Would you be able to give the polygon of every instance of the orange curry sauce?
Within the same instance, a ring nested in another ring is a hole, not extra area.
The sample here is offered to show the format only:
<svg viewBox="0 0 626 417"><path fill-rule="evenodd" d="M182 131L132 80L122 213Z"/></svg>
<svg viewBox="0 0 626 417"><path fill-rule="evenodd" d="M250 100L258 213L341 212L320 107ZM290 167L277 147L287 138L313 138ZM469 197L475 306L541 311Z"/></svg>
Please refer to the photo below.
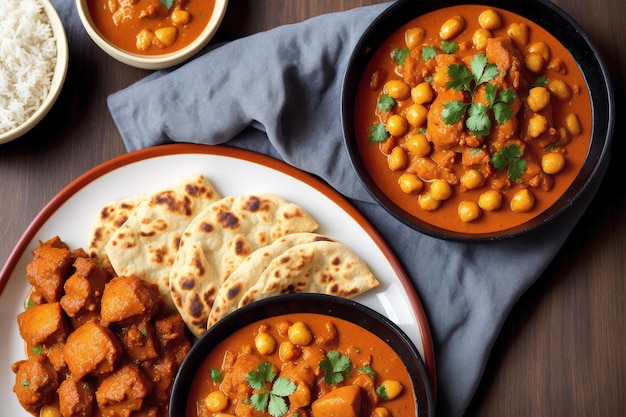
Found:
<svg viewBox="0 0 626 417"><path fill-rule="evenodd" d="M491 30L492 37L506 37L509 25L524 23L528 29L528 39L524 45L516 45L523 56L527 56L533 44L543 42L549 47L550 57L540 73L531 73L524 68L525 76L531 84L541 76L564 81L571 89L570 99L560 99L552 95L550 101L552 124L555 129L564 126L565 117L572 112L577 115L582 129L580 133L571 135L569 143L546 150L543 138L529 139L526 131L528 118L533 114L526 105L527 89L518 91L521 107L517 114L518 130L515 139L525 140L527 149L524 154L530 153L540 165L541 156L550 150L562 153L565 157L565 167L560 172L549 176L554 180L551 190L544 190L542 186L532 186L511 181L507 187L499 189L503 198L499 209L491 211L481 210L478 218L472 221L462 221L458 213L458 206L463 200L477 203L481 194L492 188L492 182L506 177L506 170L491 169L493 177L487 176L483 186L476 189L462 190L458 182L452 186L452 195L449 199L442 201L438 209L431 211L421 208L418 203L419 194L428 192L432 179L424 179L421 192L407 193L399 187L399 179L407 169L393 171L388 164L388 150L384 151L384 144L372 143L369 138L370 126L384 122L377 108L377 101L383 93L383 87L371 88L372 75L377 72L386 74L384 81L404 79L391 56L394 48L406 48L405 33L410 28L420 27L426 31L420 45L431 45L440 48L440 29L447 20L456 15L462 16L465 23L463 31L449 40L460 44L459 55L469 69L469 58L476 54L485 54L485 50L476 50L472 42L473 34L480 28L479 15L490 7L474 5L465 5L446 8L423 15L401 27L377 50L367 67L358 89L355 114L355 128L361 156L365 165L379 188L407 212L424 221L444 229L470 234L489 233L518 226L538 215L555 202L571 184L583 164L588 150L592 128L592 113L588 90L582 74L568 51L548 31L522 16L504 10L493 8L501 18L500 28ZM536 199L531 211L513 212L510 208L511 197L521 188L529 188ZM460 178L466 168L461 165L461 145L448 148L457 152L453 165L447 169ZM426 133L427 124L418 127L409 125L409 132L402 138L396 138L397 144L401 146L406 137L417 132ZM411 98L398 100L394 112L402 114L413 102ZM550 66L555 63L561 67L559 71L551 70ZM433 101L424 105L429 108ZM432 153L425 158L432 158Z"/></svg>
<svg viewBox="0 0 626 417"><path fill-rule="evenodd" d="M96 27L108 41L119 48L132 53L147 55L158 55L174 52L183 48L193 42L206 27L214 10L215 0L174 0L169 10L160 0L88 0L88 6L90 15ZM175 37L172 44L166 45L155 40L146 41L144 35L152 36L158 29L174 28ZM177 23L174 16L182 10L186 16L181 23ZM144 36L143 46L138 47L138 37Z"/></svg>

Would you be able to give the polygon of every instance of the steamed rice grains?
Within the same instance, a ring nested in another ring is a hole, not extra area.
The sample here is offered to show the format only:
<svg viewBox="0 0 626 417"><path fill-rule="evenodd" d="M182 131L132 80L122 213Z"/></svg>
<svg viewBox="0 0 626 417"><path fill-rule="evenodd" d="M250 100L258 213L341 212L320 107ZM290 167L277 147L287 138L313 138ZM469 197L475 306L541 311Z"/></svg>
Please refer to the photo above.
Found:
<svg viewBox="0 0 626 417"><path fill-rule="evenodd" d="M0 5L0 134L4 133L19 126L29 118L43 103L49 92L56 63L57 51L56 43L49 20L38 0L1 0Z"/></svg>

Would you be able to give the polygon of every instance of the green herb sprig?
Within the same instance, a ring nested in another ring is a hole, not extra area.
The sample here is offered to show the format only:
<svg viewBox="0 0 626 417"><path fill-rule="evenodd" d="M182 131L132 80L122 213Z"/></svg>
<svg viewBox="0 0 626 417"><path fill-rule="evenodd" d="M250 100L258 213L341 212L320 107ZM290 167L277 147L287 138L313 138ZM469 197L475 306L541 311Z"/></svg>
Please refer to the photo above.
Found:
<svg viewBox="0 0 626 417"><path fill-rule="evenodd" d="M326 358L319 362L320 369L323 371L324 380L328 385L334 384L336 385L344 380L344 378L348 377L353 367L352 363L348 356L341 354L336 350L332 350L327 353Z"/></svg>
<svg viewBox="0 0 626 417"><path fill-rule="evenodd" d="M276 376L272 364L265 362L258 365L257 370L250 371L246 376L246 380L251 388L258 392L250 396L250 403L253 407L262 412L267 412L274 417L280 417L286 414L288 410L287 404L284 398L292 394L297 389L296 384L285 377L280 377L275 380ZM268 390L268 384L272 386Z"/></svg>
<svg viewBox="0 0 626 417"><path fill-rule="evenodd" d="M526 162L523 158L523 151L516 143L502 147L499 151L494 153L491 158L491 162L494 167L499 170L503 170L507 167L507 175L510 180L518 182L526 169Z"/></svg>

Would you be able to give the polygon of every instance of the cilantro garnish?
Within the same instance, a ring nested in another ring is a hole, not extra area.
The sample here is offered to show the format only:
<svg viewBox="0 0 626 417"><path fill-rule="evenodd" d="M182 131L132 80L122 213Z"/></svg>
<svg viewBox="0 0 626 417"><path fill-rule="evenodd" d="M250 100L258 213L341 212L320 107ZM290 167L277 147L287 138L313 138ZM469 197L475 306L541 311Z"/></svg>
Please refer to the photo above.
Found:
<svg viewBox="0 0 626 417"><path fill-rule="evenodd" d="M440 46L442 51L447 54L451 54L459 50L459 44L453 41L451 41L441 40L441 42Z"/></svg>
<svg viewBox="0 0 626 417"><path fill-rule="evenodd" d="M388 400L389 398L388 396L384 385L381 385L376 388L376 392L382 400Z"/></svg>
<svg viewBox="0 0 626 417"><path fill-rule="evenodd" d="M503 147L499 151L494 153L491 158L491 162L494 167L499 170L502 170L508 167L507 174L508 178L517 182L526 169L526 161L522 158L523 152L519 146L515 144L511 144Z"/></svg>
<svg viewBox="0 0 626 417"><path fill-rule="evenodd" d="M408 56L410 52L411 51L407 48L396 48L391 52L391 56L394 61L395 61L397 65L402 65Z"/></svg>
<svg viewBox="0 0 626 417"><path fill-rule="evenodd" d="M498 90L497 85L488 82L498 75L498 70L496 65L487 62L487 58L482 53L473 57L470 63L471 71L462 64L452 64L447 67L447 72L450 79L445 85L458 91L468 91L472 96L471 104L458 101L445 102L442 114L445 124L453 124L461 120L467 111L468 118L465 123L466 127L476 136L486 136L491 130L492 124L489 113L490 109L497 123L502 124L509 120L513 117L513 111L511 107L515 99L515 92L509 89ZM472 102L475 94L481 84L485 84L485 98L488 104Z"/></svg>
<svg viewBox="0 0 626 417"><path fill-rule="evenodd" d="M274 417L280 417L287 413L288 407L284 398L296 391L296 384L285 377L280 377L275 380L276 375L271 364L264 362L258 365L257 370L251 371L245 376L249 386L258 392L250 396L250 403L253 407L262 412L267 412ZM266 388L268 383L271 384L271 389Z"/></svg>
<svg viewBox="0 0 626 417"><path fill-rule="evenodd" d="M221 371L215 368L211 367L210 372L210 377L213 382L221 382L223 379L223 375Z"/></svg>
<svg viewBox="0 0 626 417"><path fill-rule="evenodd" d="M367 365L359 368L358 369L359 372L370 376L370 377L375 378L376 375L371 366Z"/></svg>
<svg viewBox="0 0 626 417"><path fill-rule="evenodd" d="M546 85L551 80L546 76L539 76L532 85L534 87L542 87Z"/></svg>
<svg viewBox="0 0 626 417"><path fill-rule="evenodd" d="M422 51L421 55L424 60L427 60L435 58L437 53L437 49L433 46L428 45L430 46L425 46L422 50Z"/></svg>
<svg viewBox="0 0 626 417"><path fill-rule="evenodd" d="M26 303L26 309L29 309L35 306L35 302L29 297Z"/></svg>
<svg viewBox="0 0 626 417"><path fill-rule="evenodd" d="M173 6L174 0L160 0L161 4L168 9L169 9Z"/></svg>
<svg viewBox="0 0 626 417"><path fill-rule="evenodd" d="M43 350L41 346L32 346L31 348L31 352L36 355L39 355L43 353Z"/></svg>
<svg viewBox="0 0 626 417"><path fill-rule="evenodd" d="M326 358L320 361L319 365L324 374L324 379L327 384L337 384L343 381L350 373L352 369L352 364L348 356L342 355L336 350L332 350L327 353Z"/></svg>
<svg viewBox="0 0 626 417"><path fill-rule="evenodd" d="M377 107L382 110L385 111L389 111L395 106L396 102L397 101L390 96L391 95L386 94L382 94L378 100L377 103Z"/></svg>
<svg viewBox="0 0 626 417"><path fill-rule="evenodd" d="M382 123L378 123L370 126L369 131L369 141L374 143L383 142L388 139L390 135L386 128L386 126Z"/></svg>

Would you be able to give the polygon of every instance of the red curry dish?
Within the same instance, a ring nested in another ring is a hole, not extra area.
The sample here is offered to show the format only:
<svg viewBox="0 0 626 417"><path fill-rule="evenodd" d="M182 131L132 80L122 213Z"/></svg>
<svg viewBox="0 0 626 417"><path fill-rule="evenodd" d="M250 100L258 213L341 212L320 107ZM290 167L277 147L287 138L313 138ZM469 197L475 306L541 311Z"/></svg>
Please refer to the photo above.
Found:
<svg viewBox="0 0 626 417"><path fill-rule="evenodd" d="M184 323L179 315L165 315L160 312L160 291L156 285L135 277L116 277L112 272L97 265L82 249L72 250L57 237L39 245L33 252L34 257L27 266L26 275L33 287L25 309L17 318L19 331L27 346L26 359L14 363L15 381L13 389L23 409L36 416L113 417L134 415L155 417L166 416L175 375L191 346Z"/></svg>
<svg viewBox="0 0 626 417"><path fill-rule="evenodd" d="M369 331L341 318L312 313L294 313L269 317L241 328L223 340L206 356L197 372L187 399L187 417L231 417L235 416L302 417L404 417L417 415L417 407L411 380L403 361L387 343Z"/></svg>
<svg viewBox="0 0 626 417"><path fill-rule="evenodd" d="M590 97L584 78L568 50L546 30L526 18L499 8L473 5L448 7L422 15L399 28L372 56L357 91L355 114L355 126L360 155L366 168L380 189L399 206L412 215L440 228L468 234L490 233L521 225L550 207L573 182L585 159L590 144L592 116Z"/></svg>
<svg viewBox="0 0 626 417"><path fill-rule="evenodd" d="M215 7L215 0L88 0L89 13L96 27L109 42L128 52L146 55L156 55L174 52L183 48L195 40L207 25Z"/></svg>

